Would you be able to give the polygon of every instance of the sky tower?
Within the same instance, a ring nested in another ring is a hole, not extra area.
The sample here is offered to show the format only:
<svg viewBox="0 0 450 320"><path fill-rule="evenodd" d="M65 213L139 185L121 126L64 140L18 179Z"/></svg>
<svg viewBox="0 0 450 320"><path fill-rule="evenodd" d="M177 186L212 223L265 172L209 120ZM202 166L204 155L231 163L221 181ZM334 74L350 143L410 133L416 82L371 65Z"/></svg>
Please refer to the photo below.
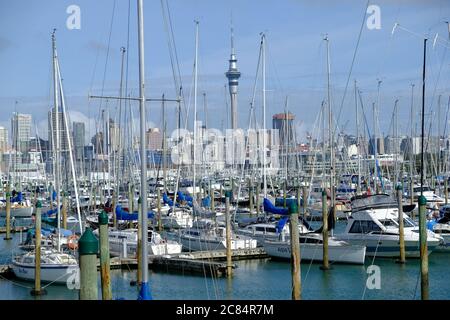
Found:
<svg viewBox="0 0 450 320"><path fill-rule="evenodd" d="M238 80L241 75L237 68L237 60L234 48L233 33L233 27L231 27L231 53L229 61L229 69L225 74L228 80L228 84L229 88L231 103L231 129L237 129L238 125L237 112L237 102Z"/></svg>

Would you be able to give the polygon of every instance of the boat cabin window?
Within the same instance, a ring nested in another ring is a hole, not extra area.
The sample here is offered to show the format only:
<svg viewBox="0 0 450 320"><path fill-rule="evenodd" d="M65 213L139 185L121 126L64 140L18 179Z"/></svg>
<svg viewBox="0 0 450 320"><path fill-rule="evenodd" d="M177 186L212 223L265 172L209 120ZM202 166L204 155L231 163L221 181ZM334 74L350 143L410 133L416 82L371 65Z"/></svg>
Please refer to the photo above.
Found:
<svg viewBox="0 0 450 320"><path fill-rule="evenodd" d="M265 227L256 227L255 229L256 231L265 232Z"/></svg>
<svg viewBox="0 0 450 320"><path fill-rule="evenodd" d="M276 228L266 228L266 231L272 233L276 233Z"/></svg>
<svg viewBox="0 0 450 320"><path fill-rule="evenodd" d="M388 227L392 226L397 227L398 225L397 223L390 219L387 219L383 220L378 220L384 225L382 226Z"/></svg>
<svg viewBox="0 0 450 320"><path fill-rule="evenodd" d="M305 237L300 237L300 243L304 243L321 244L322 242L322 240L320 239Z"/></svg>
<svg viewBox="0 0 450 320"><path fill-rule="evenodd" d="M381 229L374 221L368 220L356 220L358 221L353 221L353 225L351 227L349 232L352 233L367 233L375 231L377 232L382 230Z"/></svg>

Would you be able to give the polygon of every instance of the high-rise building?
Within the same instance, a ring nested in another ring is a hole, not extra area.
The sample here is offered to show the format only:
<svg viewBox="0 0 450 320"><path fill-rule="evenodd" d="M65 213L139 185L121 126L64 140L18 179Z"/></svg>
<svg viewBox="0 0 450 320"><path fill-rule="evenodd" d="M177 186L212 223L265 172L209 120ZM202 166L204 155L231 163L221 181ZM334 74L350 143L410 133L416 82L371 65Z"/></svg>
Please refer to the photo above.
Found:
<svg viewBox="0 0 450 320"><path fill-rule="evenodd" d="M237 60L234 48L233 33L233 28L231 28L231 53L229 61L229 69L225 74L228 80L229 91L230 95L231 103L231 129L237 129L238 125L237 112L237 100L238 84L238 80L242 74L238 71L237 64Z"/></svg>
<svg viewBox="0 0 450 320"><path fill-rule="evenodd" d="M14 149L20 152L27 152L29 147L31 132L31 124L32 116L29 114L22 114L14 112L11 120L12 140L12 145Z"/></svg>
<svg viewBox="0 0 450 320"><path fill-rule="evenodd" d="M8 145L8 132L6 128L1 126L0 127L0 151L1 153L6 152Z"/></svg>
<svg viewBox="0 0 450 320"><path fill-rule="evenodd" d="M279 136L279 140L280 146L291 146L295 145L295 136L294 123L295 115L289 112L285 113L281 113L273 115L272 120L273 118L272 124L273 124L272 128L278 130Z"/></svg>
<svg viewBox="0 0 450 320"><path fill-rule="evenodd" d="M52 110L48 112L48 139L51 147L56 149L56 134L57 130L56 125L56 117L58 117L58 124L59 138L60 146L59 150L62 152L69 150L69 146L68 139L70 136L66 129L66 124L64 114L61 107L56 115L55 108L52 108Z"/></svg>
<svg viewBox="0 0 450 320"><path fill-rule="evenodd" d="M147 150L153 150L151 151L157 150L161 150L163 146L162 145L162 141L163 139L162 134L159 129L160 128L151 128L147 130L146 135L146 140Z"/></svg>
<svg viewBox="0 0 450 320"><path fill-rule="evenodd" d="M116 123L111 119L109 120L108 139L109 143L108 150L110 152L118 152L120 147L120 128L118 124Z"/></svg>
<svg viewBox="0 0 450 320"><path fill-rule="evenodd" d="M85 123L83 122L73 122L73 140L74 144L73 146L75 153L75 159L79 161L83 159L84 157L85 134Z"/></svg>

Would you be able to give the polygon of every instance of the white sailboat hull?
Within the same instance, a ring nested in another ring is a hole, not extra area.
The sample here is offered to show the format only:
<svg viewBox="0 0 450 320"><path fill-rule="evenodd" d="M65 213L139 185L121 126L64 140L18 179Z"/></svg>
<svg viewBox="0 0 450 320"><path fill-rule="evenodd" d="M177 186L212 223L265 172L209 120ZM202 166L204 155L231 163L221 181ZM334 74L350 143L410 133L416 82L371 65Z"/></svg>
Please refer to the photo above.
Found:
<svg viewBox="0 0 450 320"><path fill-rule="evenodd" d="M188 251L194 251L217 250L226 250L226 239L216 238L200 237L202 238L195 237L181 236L180 239L184 249ZM244 249L249 249L257 247L257 240L249 238L243 238L241 239L231 239L231 250Z"/></svg>
<svg viewBox="0 0 450 320"><path fill-rule="evenodd" d="M329 246L329 250L328 253L330 262L334 262L354 264L364 264L366 252L366 246L341 245ZM282 259L291 259L291 244L287 241L264 241L264 248L267 254L272 257ZM322 244L304 243L300 243L300 252L301 260L314 261L323 261L323 248Z"/></svg>
<svg viewBox="0 0 450 320"><path fill-rule="evenodd" d="M10 215L12 217L31 217L33 212L33 207L18 207L16 208L11 208ZM6 208L1 208L0 211L0 217L6 217Z"/></svg>
<svg viewBox="0 0 450 320"><path fill-rule="evenodd" d="M79 269L78 265L41 265L41 281L44 282L62 284L66 284L74 281L74 276L79 277ZM12 264L12 269L16 277L23 280L31 281L35 281L35 267L30 265L26 264L19 263L14 261Z"/></svg>

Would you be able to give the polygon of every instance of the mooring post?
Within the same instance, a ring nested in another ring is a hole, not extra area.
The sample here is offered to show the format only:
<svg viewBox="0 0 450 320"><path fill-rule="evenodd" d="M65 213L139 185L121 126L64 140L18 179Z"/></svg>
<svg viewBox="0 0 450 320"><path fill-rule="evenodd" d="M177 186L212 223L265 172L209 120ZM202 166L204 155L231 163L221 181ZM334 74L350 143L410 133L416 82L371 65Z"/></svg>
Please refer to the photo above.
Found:
<svg viewBox="0 0 450 320"><path fill-rule="evenodd" d="M448 183L447 178L445 178L444 183L444 188L445 202L446 206L448 203Z"/></svg>
<svg viewBox="0 0 450 320"><path fill-rule="evenodd" d="M80 287L79 300L98 300L98 288L97 284L98 280L97 271L97 258L98 248L99 244L97 239L90 228L86 228L78 243L79 244L80 276Z"/></svg>
<svg viewBox="0 0 450 320"><path fill-rule="evenodd" d="M398 212L399 234L399 238L400 256L399 260L396 262L403 264L406 262L405 257L405 252L404 231L403 211L402 196L402 189L403 189L401 184L398 184L396 188L397 194Z"/></svg>
<svg viewBox="0 0 450 320"><path fill-rule="evenodd" d="M63 192L62 207L62 213L63 229L67 229L67 193L65 192Z"/></svg>
<svg viewBox="0 0 450 320"><path fill-rule="evenodd" d="M158 222L158 230L161 232L163 229L161 218L161 192L159 188L157 190L157 210L158 218L157 216Z"/></svg>
<svg viewBox="0 0 450 320"><path fill-rule="evenodd" d="M117 229L117 223L116 206L116 201L115 192L113 191L112 201L112 205L113 221L113 225L114 229Z"/></svg>
<svg viewBox="0 0 450 320"><path fill-rule="evenodd" d="M325 190L323 190L322 193L322 212L323 228L322 232L323 240L323 263L320 269L325 270L329 270L330 268L329 264L328 245L328 219L327 198L327 194Z"/></svg>
<svg viewBox="0 0 450 320"><path fill-rule="evenodd" d="M301 300L301 268L300 263L301 259L300 252L299 231L298 222L298 207L296 202L291 202L289 207L290 221L290 229L291 251L291 266L292 288L292 300Z"/></svg>
<svg viewBox="0 0 450 320"><path fill-rule="evenodd" d="M31 295L36 296L45 295L46 291L41 288L41 209L42 205L40 201L36 201L35 224L35 284L34 288L31 292Z"/></svg>
<svg viewBox="0 0 450 320"><path fill-rule="evenodd" d="M100 211L98 218L99 226L100 248L100 267L101 275L102 297L103 300L111 300L112 298L111 286L110 271L110 257L109 248L108 225L108 216L105 211Z"/></svg>
<svg viewBox="0 0 450 320"><path fill-rule="evenodd" d="M422 194L419 198L419 226L420 244L421 276L421 300L429 300L429 290L428 267L428 259L427 240L426 217L426 199Z"/></svg>
<svg viewBox="0 0 450 320"><path fill-rule="evenodd" d="M226 211L225 209L226 215L226 251L227 271L227 276L230 277L232 276L232 261L231 240L231 233L230 212L230 199L228 196L226 199Z"/></svg>
<svg viewBox="0 0 450 320"><path fill-rule="evenodd" d="M10 184L8 181L6 188L6 238L5 236L4 240L11 240L12 238L10 233L11 231L11 221L10 223L11 217L11 199L10 188Z"/></svg>
<svg viewBox="0 0 450 320"><path fill-rule="evenodd" d="M248 179L249 198L249 205L250 215L251 217L253 212L254 206L253 201L254 203L253 194L253 187L251 183L251 178Z"/></svg>

